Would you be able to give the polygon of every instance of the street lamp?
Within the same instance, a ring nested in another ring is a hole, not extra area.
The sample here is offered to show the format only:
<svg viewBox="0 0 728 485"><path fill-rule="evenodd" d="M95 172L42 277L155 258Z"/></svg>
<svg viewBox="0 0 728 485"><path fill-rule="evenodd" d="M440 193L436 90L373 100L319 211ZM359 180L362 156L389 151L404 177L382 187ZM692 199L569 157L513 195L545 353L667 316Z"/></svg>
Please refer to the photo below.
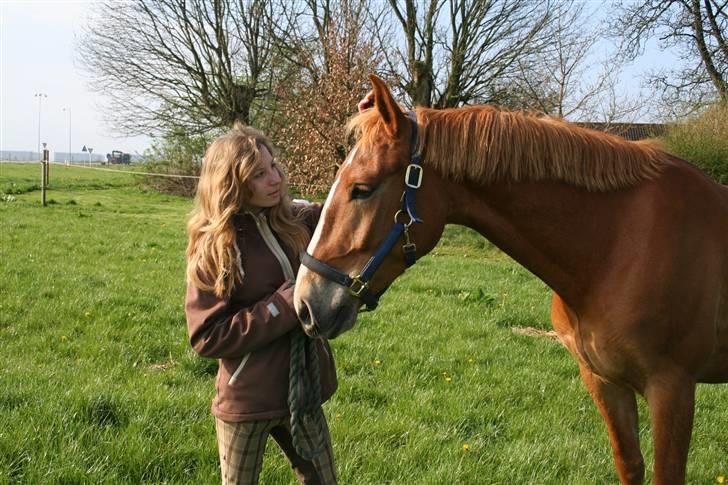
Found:
<svg viewBox="0 0 728 485"><path fill-rule="evenodd" d="M41 110L42 98L45 97L47 98L47 94L39 92L40 93L35 93L34 96L38 98L39 108L38 113L39 111L38 120L38 137L37 150L40 155L40 144L41 124ZM42 154L41 156L42 159Z"/></svg>
<svg viewBox="0 0 728 485"><path fill-rule="evenodd" d="M71 120L72 122L71 113L71 108L69 107L67 108L63 108L63 111L68 111L69 127L68 135L69 139L69 145L68 160L67 160L69 164L73 162L72 158L71 149L72 146L71 141Z"/></svg>

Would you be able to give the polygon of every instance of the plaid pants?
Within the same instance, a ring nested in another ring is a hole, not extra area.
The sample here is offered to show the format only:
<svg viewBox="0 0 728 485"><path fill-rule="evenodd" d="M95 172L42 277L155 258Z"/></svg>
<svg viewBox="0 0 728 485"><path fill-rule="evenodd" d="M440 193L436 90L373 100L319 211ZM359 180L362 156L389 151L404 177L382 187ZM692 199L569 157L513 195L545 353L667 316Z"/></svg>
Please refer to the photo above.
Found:
<svg viewBox="0 0 728 485"><path fill-rule="evenodd" d="M290 417L284 417L271 420L240 422L227 422L216 418L216 429L223 485L257 484L262 465L263 457L269 435L273 437L287 458L300 482L306 485L320 484L325 485L336 484L336 475L329 431L326 422L324 432L327 446L321 454L311 462L300 457L293 446L290 428ZM304 426L304 439L310 446L313 433Z"/></svg>

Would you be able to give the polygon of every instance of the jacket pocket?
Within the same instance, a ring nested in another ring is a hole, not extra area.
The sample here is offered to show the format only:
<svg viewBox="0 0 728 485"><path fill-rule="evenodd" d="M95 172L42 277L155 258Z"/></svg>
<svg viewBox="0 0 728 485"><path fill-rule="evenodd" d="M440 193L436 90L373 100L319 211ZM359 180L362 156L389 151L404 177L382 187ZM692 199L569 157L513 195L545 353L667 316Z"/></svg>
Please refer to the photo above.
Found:
<svg viewBox="0 0 728 485"><path fill-rule="evenodd" d="M245 354L235 370L233 372L227 384L232 385L237 381L245 366L251 354L250 353Z"/></svg>

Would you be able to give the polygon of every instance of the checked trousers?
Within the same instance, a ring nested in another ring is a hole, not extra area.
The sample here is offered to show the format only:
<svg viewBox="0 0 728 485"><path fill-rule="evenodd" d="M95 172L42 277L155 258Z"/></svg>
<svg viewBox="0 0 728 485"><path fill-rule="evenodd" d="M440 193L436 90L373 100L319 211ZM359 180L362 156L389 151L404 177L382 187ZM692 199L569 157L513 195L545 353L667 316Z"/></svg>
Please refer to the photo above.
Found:
<svg viewBox="0 0 728 485"><path fill-rule="evenodd" d="M270 420L239 422L226 422L216 417L216 429L222 479L222 485L257 485L262 465L264 453L269 435L274 439L285 455L299 481L306 485L333 485L337 483L330 436L327 424L324 430L327 445L323 452L312 461L306 461L294 450L290 428L290 417L285 417ZM304 439L310 444L313 433L304 426Z"/></svg>

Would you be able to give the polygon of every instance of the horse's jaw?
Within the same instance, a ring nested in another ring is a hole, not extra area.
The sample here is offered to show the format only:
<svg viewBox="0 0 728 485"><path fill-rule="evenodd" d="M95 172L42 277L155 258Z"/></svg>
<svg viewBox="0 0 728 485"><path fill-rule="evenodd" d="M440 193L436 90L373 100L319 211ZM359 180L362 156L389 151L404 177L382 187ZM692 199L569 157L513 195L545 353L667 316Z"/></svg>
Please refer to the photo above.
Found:
<svg viewBox="0 0 728 485"><path fill-rule="evenodd" d="M294 307L303 329L308 336L332 339L354 327L358 312L359 302L351 296L348 290L339 284L327 280L305 267L300 266L294 293Z"/></svg>

